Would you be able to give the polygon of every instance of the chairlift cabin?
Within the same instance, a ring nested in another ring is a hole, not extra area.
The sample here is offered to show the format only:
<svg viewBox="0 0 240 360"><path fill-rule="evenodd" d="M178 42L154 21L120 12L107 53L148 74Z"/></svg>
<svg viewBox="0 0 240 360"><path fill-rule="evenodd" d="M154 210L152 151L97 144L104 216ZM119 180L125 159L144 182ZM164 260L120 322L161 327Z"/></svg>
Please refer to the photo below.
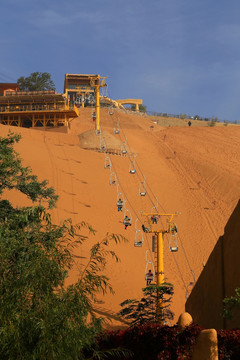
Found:
<svg viewBox="0 0 240 360"><path fill-rule="evenodd" d="M117 201L120 199L122 199L123 201L124 197L124 196L122 192L118 192L117 195Z"/></svg>
<svg viewBox="0 0 240 360"><path fill-rule="evenodd" d="M148 260L148 254L149 250L147 250L146 253L145 258L146 256L146 260L145 275L145 280L147 281L147 285L148 285L148 281L150 281L150 282L154 279L155 275L155 271L154 264L152 260ZM151 266L150 265L151 265L152 269L153 270L151 275L150 275L148 270L152 270L148 268Z"/></svg>
<svg viewBox="0 0 240 360"><path fill-rule="evenodd" d="M104 168L107 169L111 169L111 161L109 156L105 156Z"/></svg>
<svg viewBox="0 0 240 360"><path fill-rule="evenodd" d="M132 221L132 215L130 210L126 208L125 207L124 216L123 214L124 218L128 217L129 218L129 222L131 225Z"/></svg>
<svg viewBox="0 0 240 360"><path fill-rule="evenodd" d="M100 140L100 150L105 150L106 148L106 143L104 139L104 138L101 137Z"/></svg>
<svg viewBox="0 0 240 360"><path fill-rule="evenodd" d="M170 237L169 242L169 250L172 252L177 252L178 250L178 246L176 234L172 234Z"/></svg>
<svg viewBox="0 0 240 360"><path fill-rule="evenodd" d="M143 183L142 181L139 186L139 195L142 196L146 196L146 192L147 194L145 184L145 179Z"/></svg>
<svg viewBox="0 0 240 360"><path fill-rule="evenodd" d="M120 131L118 125L117 125L115 126L114 127L114 132L115 134L119 134Z"/></svg>
<svg viewBox="0 0 240 360"><path fill-rule="evenodd" d="M137 229L135 234L134 245L136 247L142 247L143 241L144 243L143 235L142 231L139 229Z"/></svg>
<svg viewBox="0 0 240 360"><path fill-rule="evenodd" d="M109 181L110 185L114 185L114 187L117 183L117 179L116 174L115 172L111 172L110 174L110 178Z"/></svg>
<svg viewBox="0 0 240 360"><path fill-rule="evenodd" d="M129 173L134 174L136 173L136 169L135 166L134 161L131 161L129 167Z"/></svg>
<svg viewBox="0 0 240 360"><path fill-rule="evenodd" d="M127 152L127 147L126 142L123 142L121 148L121 152L122 154L126 154Z"/></svg>
<svg viewBox="0 0 240 360"><path fill-rule="evenodd" d="M117 199L116 206L117 204L118 211L122 211L124 204L125 204L124 197L123 193L119 192L117 195Z"/></svg>
<svg viewBox="0 0 240 360"><path fill-rule="evenodd" d="M114 109L111 107L109 107L108 112L109 115L113 115L114 113Z"/></svg>
<svg viewBox="0 0 240 360"><path fill-rule="evenodd" d="M117 121L114 125L114 132L115 134L119 134L120 131L119 126L119 117Z"/></svg>

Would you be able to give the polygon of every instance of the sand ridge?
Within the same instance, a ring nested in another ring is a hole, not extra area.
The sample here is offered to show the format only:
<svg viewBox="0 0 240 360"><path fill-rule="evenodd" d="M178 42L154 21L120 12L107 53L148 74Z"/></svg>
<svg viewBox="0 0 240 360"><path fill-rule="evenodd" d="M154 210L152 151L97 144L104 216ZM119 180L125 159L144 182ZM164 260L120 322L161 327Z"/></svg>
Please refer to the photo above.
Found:
<svg viewBox="0 0 240 360"><path fill-rule="evenodd" d="M57 209L52 212L53 220L58 222L65 218L71 217L75 223L84 220L89 222L97 231L95 238L101 238L108 232L123 234L129 239L129 244L113 246L122 261L116 265L110 260L106 270L115 291L115 295L108 295L103 298L99 297L99 308L115 313L120 309L119 303L127 298L134 298L141 295L141 289L145 284L146 253L148 249L148 261L154 261L154 255L151 251L151 235L144 236L144 243L142 248L133 247L136 231L143 220L141 212L150 212L157 203L160 212L180 212L175 221L179 230L178 245L180 250L176 253L169 252L167 235L164 239L164 253L165 275L168 281L174 284L174 294L172 308L177 318L184 310L185 296L191 289L190 282L199 275L239 198L240 176L239 152L240 146L240 127L160 127L144 116L131 115L115 110L114 115L109 115L107 109L101 109L101 128L107 147L120 149L123 141L127 140L129 154L136 154L136 174L129 174L129 167L134 156L109 155L112 163L112 170L117 174L118 186L109 185L110 171L104 168L105 154L89 148L97 148L99 140L95 134L93 122L91 118L91 109L80 109L80 116L71 122L71 127L68 134L11 127L12 131L22 134L22 139L16 148L24 160L24 164L30 166L40 179L48 179L50 184L55 188L59 196ZM122 192L127 200L126 206L133 218L133 225L124 231L122 213L117 212L116 204L118 192ZM7 195L17 205L26 204L27 200L14 194ZM145 175L147 191L146 197L139 196L139 185L144 179ZM91 237L85 248L79 249L78 255L85 256L94 238ZM112 129L119 118L120 133L115 135ZM69 279L69 283L78 277L77 267ZM10 127L0 126L2 136L6 135ZM89 151L81 140L87 138ZM152 265L148 263L147 268Z"/></svg>

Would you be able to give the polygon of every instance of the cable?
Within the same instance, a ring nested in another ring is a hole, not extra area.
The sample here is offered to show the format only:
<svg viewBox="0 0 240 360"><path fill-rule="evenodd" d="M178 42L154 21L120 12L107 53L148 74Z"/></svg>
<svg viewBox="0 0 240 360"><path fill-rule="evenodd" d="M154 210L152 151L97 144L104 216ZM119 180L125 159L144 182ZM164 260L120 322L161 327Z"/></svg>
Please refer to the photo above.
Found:
<svg viewBox="0 0 240 360"><path fill-rule="evenodd" d="M142 171L140 166L136 160L135 153L134 156L134 160L131 159L131 157L133 153L129 144L128 143L128 147L130 151L130 155L128 151L127 153L130 163L130 164L134 162L134 167L136 163L136 167L137 166L140 173L144 180L144 182L150 191L151 194L157 201L157 205L155 205L147 190L147 193L148 197L153 206L157 210L158 205L160 206L164 213L167 213L162 205L158 203L158 200L148 183L146 182L146 178ZM195 274L191 267L184 248L183 243L180 237L179 237L183 250L186 261L193 276L194 280L194 282L190 282L190 283L187 288L178 264L174 256L174 259L182 280L187 294L189 285L191 285L195 283ZM119 122L119 118L117 118L117 122L112 118L114 127L115 129L115 124L116 122L119 130L118 134L122 143L123 143L122 137L121 134L122 133L125 139L125 143L127 142L127 138L124 131L120 125ZM133 211L136 217L140 222L142 225L142 221L139 218L134 208L126 195L120 182L118 177L117 176L118 182L119 184L122 189L124 195L129 204ZM144 236L147 241L147 244L149 251L150 249L148 239L145 233L144 232ZM137 176L141 184L142 180L140 176L139 176L138 172L136 172ZM112 161L111 162L116 175L116 171ZM151 259L152 261L152 255L150 250ZM115 110L114 112L111 116L115 114Z"/></svg>
<svg viewBox="0 0 240 360"><path fill-rule="evenodd" d="M139 221L142 225L142 223L141 219L139 219L138 215L135 210L133 205L132 204L129 200L128 196L126 194L120 181L118 176L117 175L116 169L113 163L111 155L109 153L109 157L111 161L111 165L116 175L117 182L122 190L122 192L126 200L126 202L128 202L132 210L136 217ZM144 234L144 238L145 237L148 249L150 250L150 247L148 237L147 239L146 234ZM154 261L154 259L152 257L151 250L150 253L152 261ZM102 134L102 137L106 143L104 136ZM107 149L106 147L105 151Z"/></svg>

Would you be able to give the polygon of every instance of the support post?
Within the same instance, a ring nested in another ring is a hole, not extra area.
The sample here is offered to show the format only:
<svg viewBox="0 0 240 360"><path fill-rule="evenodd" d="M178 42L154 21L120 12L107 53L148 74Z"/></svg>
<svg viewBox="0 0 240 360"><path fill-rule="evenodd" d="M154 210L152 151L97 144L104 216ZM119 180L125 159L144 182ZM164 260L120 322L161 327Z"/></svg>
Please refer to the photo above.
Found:
<svg viewBox="0 0 240 360"><path fill-rule="evenodd" d="M164 272L163 253L163 234L162 232L158 232L157 235L157 286L161 286L164 282ZM157 318L159 323L162 324L162 311L163 303L158 293L157 298Z"/></svg>
<svg viewBox="0 0 240 360"><path fill-rule="evenodd" d="M64 125L64 126L68 126L68 119L67 114L65 114Z"/></svg>
<svg viewBox="0 0 240 360"><path fill-rule="evenodd" d="M96 106L95 104L96 112L96 132L99 133L100 131L100 103L99 86L99 78L98 80L98 84L95 85L96 99Z"/></svg>

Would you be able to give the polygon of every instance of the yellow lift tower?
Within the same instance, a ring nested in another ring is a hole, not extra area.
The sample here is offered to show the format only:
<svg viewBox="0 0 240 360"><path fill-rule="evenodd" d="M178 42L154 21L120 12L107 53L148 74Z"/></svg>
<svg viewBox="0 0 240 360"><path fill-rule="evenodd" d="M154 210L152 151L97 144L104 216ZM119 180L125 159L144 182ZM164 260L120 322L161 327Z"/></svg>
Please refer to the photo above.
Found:
<svg viewBox="0 0 240 360"><path fill-rule="evenodd" d="M96 119L96 133L99 134L100 132L100 89L101 87L105 87L107 85L105 81L105 79L108 77L100 77L100 75L91 75L90 80L90 82L91 86L95 88L95 97L96 97L95 101Z"/></svg>
<svg viewBox="0 0 240 360"><path fill-rule="evenodd" d="M176 235L177 231L177 227L173 221L174 216L178 215L178 213L170 214L148 213L141 214L147 217L146 225L143 225L143 231L147 233L151 233L155 235L157 239L157 244L156 248L157 254L157 270L155 275L156 277L156 285L161 286L164 282L164 269L163 252L164 254L163 247L163 235L166 234ZM157 301L157 317L160 324L162 321L162 307L163 305L161 300L158 296ZM169 244L170 251L174 252L178 250L177 243L173 244ZM164 227L160 229L158 224L163 216L165 219L165 225L161 225Z"/></svg>

